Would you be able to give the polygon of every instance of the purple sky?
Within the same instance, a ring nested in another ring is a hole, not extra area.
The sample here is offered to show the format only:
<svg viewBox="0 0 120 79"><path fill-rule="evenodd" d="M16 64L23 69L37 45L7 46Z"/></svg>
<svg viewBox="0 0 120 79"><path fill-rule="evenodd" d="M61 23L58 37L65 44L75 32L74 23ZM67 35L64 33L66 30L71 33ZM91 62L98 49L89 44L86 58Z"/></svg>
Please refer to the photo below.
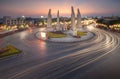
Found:
<svg viewBox="0 0 120 79"><path fill-rule="evenodd" d="M63 16L70 16L71 5L72 6L74 6L76 12L77 8L81 8L80 9L82 16L100 16L113 15L111 14L115 15L119 15L120 17L120 0L0 0L0 16L23 16L21 15L30 16L34 16L38 17L42 15L47 16L48 11L51 7L52 11L52 14L56 16L57 10L60 10L60 15Z"/></svg>

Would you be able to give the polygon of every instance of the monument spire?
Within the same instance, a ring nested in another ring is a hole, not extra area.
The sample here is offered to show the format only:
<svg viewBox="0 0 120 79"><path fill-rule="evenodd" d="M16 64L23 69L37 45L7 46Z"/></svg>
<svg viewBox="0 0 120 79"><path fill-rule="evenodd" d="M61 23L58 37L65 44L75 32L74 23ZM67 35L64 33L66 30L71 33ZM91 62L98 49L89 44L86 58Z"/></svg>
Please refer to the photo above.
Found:
<svg viewBox="0 0 120 79"><path fill-rule="evenodd" d="M71 34L74 36L78 35L77 34L77 30L75 22L75 14L73 6L71 8Z"/></svg>
<svg viewBox="0 0 120 79"><path fill-rule="evenodd" d="M71 8L71 30L75 30L75 15L73 5Z"/></svg>
<svg viewBox="0 0 120 79"><path fill-rule="evenodd" d="M52 26L51 23L52 25L52 20L51 9L49 9L47 21L47 27L52 27Z"/></svg>
<svg viewBox="0 0 120 79"><path fill-rule="evenodd" d="M77 10L77 28L81 28L81 16L79 8Z"/></svg>
<svg viewBox="0 0 120 79"><path fill-rule="evenodd" d="M59 11L58 9L57 16L57 23L56 30L60 30L60 26L59 15Z"/></svg>

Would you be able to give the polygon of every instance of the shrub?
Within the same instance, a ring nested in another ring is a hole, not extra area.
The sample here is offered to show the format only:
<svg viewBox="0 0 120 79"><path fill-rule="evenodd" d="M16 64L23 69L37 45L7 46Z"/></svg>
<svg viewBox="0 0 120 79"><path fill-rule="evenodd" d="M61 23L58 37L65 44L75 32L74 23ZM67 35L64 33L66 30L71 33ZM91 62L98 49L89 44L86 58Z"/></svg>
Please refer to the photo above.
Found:
<svg viewBox="0 0 120 79"><path fill-rule="evenodd" d="M56 32L58 33L52 32L48 32L47 34L48 38L62 38L68 36L65 34L60 33Z"/></svg>
<svg viewBox="0 0 120 79"><path fill-rule="evenodd" d="M77 31L77 36L82 36L86 35L86 32Z"/></svg>
<svg viewBox="0 0 120 79"><path fill-rule="evenodd" d="M14 47L10 45L8 46L7 46L3 48L0 49L1 53L0 54L0 58L3 57L9 56L12 55L21 53L21 51Z"/></svg>

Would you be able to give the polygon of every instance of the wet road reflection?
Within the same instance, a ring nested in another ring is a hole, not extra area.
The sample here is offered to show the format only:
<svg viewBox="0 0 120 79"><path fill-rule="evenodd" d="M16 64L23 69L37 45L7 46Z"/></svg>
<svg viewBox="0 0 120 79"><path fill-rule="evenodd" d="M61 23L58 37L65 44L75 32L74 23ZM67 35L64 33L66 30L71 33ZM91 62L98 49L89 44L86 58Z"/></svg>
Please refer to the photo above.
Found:
<svg viewBox="0 0 120 79"><path fill-rule="evenodd" d="M21 48L25 48L22 50L26 52L26 55L23 56L22 62L21 63L21 59L17 58L19 59L13 63L13 60L8 61L11 63L0 62L1 67L1 71L0 72L5 71L7 72L2 73L7 75L5 76L0 74L0 77L3 79L75 79L73 78L78 79L82 78L81 74L83 74L87 71L84 70L89 70L89 68L84 69L84 67L88 67L86 66L92 67L91 64L96 63L103 58L108 55L115 52L115 51L119 51L120 47L119 48L120 42L119 37L116 35L112 33L108 32L98 29L94 29L97 36L93 39L81 42L75 43L51 43L38 40L34 37L34 34L24 35L24 40L19 39L19 37L17 41L15 41L11 44L17 44L14 42L18 42L19 41L21 43L20 46L17 47ZM35 30L31 33L35 33L40 30L38 29L39 30ZM16 68L18 67L22 67L20 69ZM9 69L9 71L6 71L6 69ZM12 74L10 73L13 71L14 71ZM19 34L22 35L22 34L23 33ZM103 59L102 61L104 61ZM12 70L11 68L12 66ZM18 62L20 63L17 63ZM5 65L7 66L4 66ZM77 74L78 73L80 74ZM73 75L74 74L76 75Z"/></svg>

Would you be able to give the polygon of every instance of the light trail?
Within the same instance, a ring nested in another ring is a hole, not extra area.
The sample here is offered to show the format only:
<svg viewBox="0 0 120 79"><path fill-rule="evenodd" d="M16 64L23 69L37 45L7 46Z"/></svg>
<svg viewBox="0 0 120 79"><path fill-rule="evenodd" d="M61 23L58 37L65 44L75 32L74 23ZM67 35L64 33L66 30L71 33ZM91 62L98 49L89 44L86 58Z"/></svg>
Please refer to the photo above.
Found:
<svg viewBox="0 0 120 79"><path fill-rule="evenodd" d="M1 70L7 72L2 72L5 73L6 73L6 75L5 77L0 74L1 78L4 79L46 79L59 79L57 78L63 79L62 77L67 75L77 70L90 65L90 64L94 63L108 55L112 53L114 53L114 51L119 49L120 41L118 36L114 34L98 29L95 29L94 32L96 34L95 38L91 39L91 40L75 43L70 44L48 43L44 46L48 46L50 50L51 49L54 48L54 49L58 48L56 46L60 47L61 48L67 48L65 49L60 49L57 51L53 51L53 53L50 52L50 51L45 54L49 55L44 59L49 58L51 58L41 63L42 62L38 62L42 60L39 58L33 58L33 60L21 62L18 63L21 63L13 66L12 64L14 63L10 63L12 65L8 66L9 71L6 71L6 69L5 67L1 67ZM29 50L23 57L22 55L22 61L25 56L28 59L27 57L31 54L31 48L34 49L36 48L33 46L37 46L39 49L40 45L39 40L35 40L37 39L33 36L37 31L34 30L31 35L31 32L30 35L26 36L25 36L24 40L19 39L19 40L16 41L22 44L22 46L24 46L30 49ZM14 40L10 43L15 45ZM19 38L15 38L13 34L13 39L17 39ZM15 67L20 67L20 71L18 68ZM12 71L13 73L11 74L7 74L10 73ZM37 51L37 52L41 52L42 53L41 51ZM30 65L31 66L26 66L26 65ZM30 59L33 57L32 55ZM17 36L20 34L16 35ZM15 63L17 62L13 62ZM29 46L30 45L32 46ZM47 48L46 49L47 51ZM36 64L33 64L34 63Z"/></svg>
<svg viewBox="0 0 120 79"><path fill-rule="evenodd" d="M39 71L40 76L38 77L43 78L48 78L46 79L54 78L58 78L68 74L76 70L92 63L98 60L107 55L113 51L120 46L119 45L118 37L112 35L104 31L100 31L100 32L97 33L100 34L98 38L96 39L98 43L97 43L94 45L88 48L72 53L58 58L44 63L43 64L39 64L29 68L9 78L10 79L15 79L13 78L17 79L24 78L24 76L26 77L28 75L32 75L30 74L37 72L35 71ZM112 47L110 47L114 45L114 44L117 46ZM80 47L78 46L74 48L78 48L77 47L79 48ZM64 53L67 51L61 51ZM102 52L101 54L101 51L105 51L107 52ZM81 60L84 60L84 62L81 62ZM69 51L69 49L66 50ZM92 58L90 57L93 56ZM72 50L74 50L73 48ZM100 41L102 42L99 42ZM106 42L107 41L109 42Z"/></svg>

